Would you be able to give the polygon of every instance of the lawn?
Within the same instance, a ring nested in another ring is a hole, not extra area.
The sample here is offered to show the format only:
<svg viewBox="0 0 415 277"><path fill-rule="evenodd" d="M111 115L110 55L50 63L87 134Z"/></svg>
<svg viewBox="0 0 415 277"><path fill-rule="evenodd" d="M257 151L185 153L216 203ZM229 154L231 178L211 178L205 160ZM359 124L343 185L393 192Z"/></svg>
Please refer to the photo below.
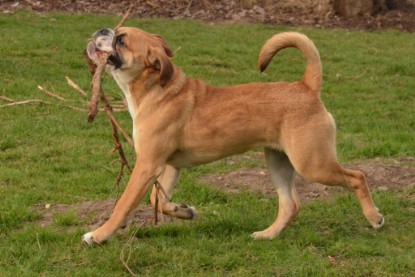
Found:
<svg viewBox="0 0 415 277"><path fill-rule="evenodd" d="M233 164L219 162L184 171L173 201L188 203L197 207L201 215L197 221L168 223L161 226L132 226L102 246L86 247L81 244L80 236L88 230L88 219L81 219L73 212L57 215L51 224L43 227L38 223L44 215L35 207L62 204L75 206L81 203L115 198L117 193L114 182L120 167L113 163L111 130L104 114L100 113L93 124L87 122L85 113L68 109L66 105L81 106L87 101L66 84L65 75L87 90L91 79L82 55L87 39L99 28L116 25L120 18L107 16L53 14L43 15L22 11L12 15L0 14L0 94L16 100L39 99L53 104L2 106L8 103L0 99L0 276L121 276L130 274L119 258L122 254L132 271L139 275L164 276L415 276L415 186L392 190L374 190L373 198L385 216L386 224L381 230L373 230L365 220L356 199L349 193L339 193L331 200L317 200L304 205L298 217L281 236L271 241L253 241L249 235L270 225L276 216L276 198L263 197L260 193L230 193L200 181L205 174L264 165L246 161ZM305 64L302 54L296 49L287 49L276 56L265 74L259 74L256 65L259 48L273 34L287 30L303 32L313 40L320 52L324 73L322 99L336 120L339 159L346 164L376 158L415 157L415 69L413 65L415 44L413 34L389 30L372 32L316 29L265 25L209 25L194 21L129 19L127 24L164 36L176 54L172 60L190 76L203 79L214 85L227 85L257 81L294 81L302 77ZM117 101L123 96L115 83L107 77L103 88ZM38 84L72 101L66 103L52 99L38 90ZM130 133L131 123L128 113L116 113L121 123ZM133 152L126 147L128 157L132 160Z"/></svg>

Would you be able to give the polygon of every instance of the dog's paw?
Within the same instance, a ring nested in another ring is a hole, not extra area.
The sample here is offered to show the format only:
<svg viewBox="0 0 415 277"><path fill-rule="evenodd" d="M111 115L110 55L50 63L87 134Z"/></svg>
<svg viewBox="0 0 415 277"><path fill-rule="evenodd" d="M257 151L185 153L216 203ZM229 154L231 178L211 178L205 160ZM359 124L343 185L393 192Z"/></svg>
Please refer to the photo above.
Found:
<svg viewBox="0 0 415 277"><path fill-rule="evenodd" d="M180 211L181 209L181 213L183 216L184 214L183 219L187 219L191 220L196 218L198 214L196 208L192 206L190 206L186 204L180 204L179 207Z"/></svg>
<svg viewBox="0 0 415 277"><path fill-rule="evenodd" d="M182 219L191 220L196 218L198 214L196 209L193 207L186 204L178 204L170 202L163 207L163 213L168 214L168 215Z"/></svg>
<svg viewBox="0 0 415 277"><path fill-rule="evenodd" d="M377 222L371 222L371 224L374 229L378 229L382 227L384 225L385 219L384 221L384 216L381 214L380 213L381 219Z"/></svg>
<svg viewBox="0 0 415 277"><path fill-rule="evenodd" d="M274 239L278 234L275 234L270 232L266 230L262 231L254 232L255 233L251 234L251 237L255 240L265 239L270 240Z"/></svg>
<svg viewBox="0 0 415 277"><path fill-rule="evenodd" d="M82 237L82 241L84 245L89 246L96 244L97 244L99 243L95 241L93 236L93 232L89 232L85 234Z"/></svg>

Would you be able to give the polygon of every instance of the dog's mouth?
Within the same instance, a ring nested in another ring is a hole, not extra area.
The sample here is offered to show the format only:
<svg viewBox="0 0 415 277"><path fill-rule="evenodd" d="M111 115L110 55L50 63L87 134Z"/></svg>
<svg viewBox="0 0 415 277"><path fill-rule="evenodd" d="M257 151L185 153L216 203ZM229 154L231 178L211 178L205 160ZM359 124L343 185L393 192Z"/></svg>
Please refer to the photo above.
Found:
<svg viewBox="0 0 415 277"><path fill-rule="evenodd" d="M88 43L87 48L87 53L90 59L97 64L101 58L104 53L111 53L107 59L107 64L112 66L116 69L120 68L122 64L121 58L117 52L115 46L116 36L114 31L110 29L101 29L94 34L92 40Z"/></svg>

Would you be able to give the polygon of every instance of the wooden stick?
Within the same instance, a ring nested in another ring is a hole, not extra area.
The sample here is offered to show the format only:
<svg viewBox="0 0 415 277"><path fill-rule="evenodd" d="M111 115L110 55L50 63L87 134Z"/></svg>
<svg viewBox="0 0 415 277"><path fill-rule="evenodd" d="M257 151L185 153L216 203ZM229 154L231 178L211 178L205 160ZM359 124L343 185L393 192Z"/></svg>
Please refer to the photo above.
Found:
<svg viewBox="0 0 415 277"><path fill-rule="evenodd" d="M18 101L14 101L8 104L2 105L0 105L0 108L12 106L30 104L45 104L52 105L53 103L41 100L35 99L29 99L31 100ZM88 110L81 108L73 106L65 105L56 105L58 106L71 109L76 111L85 112ZM114 110L115 112L120 111L124 112L126 110L121 110L117 109L119 110ZM104 110L103 108L102 110Z"/></svg>
<svg viewBox="0 0 415 277"><path fill-rule="evenodd" d="M26 100L17 102L13 102L8 104L2 105L0 105L0 108L12 106L19 105L34 103L50 104L52 103L40 100L34 99L32 100Z"/></svg>
<svg viewBox="0 0 415 277"><path fill-rule="evenodd" d="M128 263L130 259L132 250L131 249L131 243L133 239L137 233L140 228L147 222L143 221L140 225L138 225L136 229L130 236L128 240L123 246L120 253L120 259L122 263L129 273L133 276L139 276L131 270L131 269L128 265ZM127 246L129 250L127 259L125 259L125 250Z"/></svg>
<svg viewBox="0 0 415 277"><path fill-rule="evenodd" d="M87 63L89 67L90 72L93 73L92 91L92 95L89 106L88 121L91 122L95 119L98 109L97 107L100 99L101 99L102 89L101 90L102 80L102 75L106 65L107 60L111 53L105 52L101 54L98 63L95 67L92 62L86 54L87 59ZM115 28L115 31L123 25L128 17L132 9L133 6L132 3L120 21ZM86 50L84 50L85 55Z"/></svg>
<svg viewBox="0 0 415 277"><path fill-rule="evenodd" d="M16 101L12 99L5 96L0 96L0 100L1 99L7 102L14 102Z"/></svg>
<svg viewBox="0 0 415 277"><path fill-rule="evenodd" d="M112 123L116 126L117 130L121 132L121 133L129 144L134 148L134 143L133 141L128 134L121 126L112 113L113 109L112 111L108 111L106 108L105 110L107 113L107 115L110 119Z"/></svg>
<svg viewBox="0 0 415 277"><path fill-rule="evenodd" d="M119 141L117 130L121 132L129 144L134 148L134 143L127 133L121 126L112 113L113 109L109 103L107 99L103 93L102 95L102 100L105 104L105 110L110 120L112 125L116 129L113 129L113 133L117 133L114 135L116 138L116 149L122 152L121 154L120 152L121 159L126 162L125 163L130 171L131 173L131 167L129 166L127 161L123 153L122 147Z"/></svg>
<svg viewBox="0 0 415 277"><path fill-rule="evenodd" d="M68 100L56 94L51 92L39 85L38 84L38 89L43 92L49 96L57 99L63 101L68 101Z"/></svg>
<svg viewBox="0 0 415 277"><path fill-rule="evenodd" d="M131 4L125 13L120 21L117 25L114 30L116 31L119 28L123 25L129 16L131 12L133 5L134 4Z"/></svg>
<svg viewBox="0 0 415 277"><path fill-rule="evenodd" d="M155 212L154 221L156 226L158 223L158 216L159 204L158 206L159 200L159 192L161 191L167 200L171 201L170 200L161 184L160 184L158 180L155 181L154 186L156 189L155 206ZM164 222L163 212L160 206L160 210L162 217L162 222Z"/></svg>
<svg viewBox="0 0 415 277"><path fill-rule="evenodd" d="M98 105L100 98L101 100L102 90L101 86L102 84L102 75L105 69L107 61L108 56L109 57L110 53L109 53L103 52L105 53L102 53L95 71L95 74L93 75L92 90L92 94L91 99L89 105L88 121L91 122L94 120L98 111Z"/></svg>
<svg viewBox="0 0 415 277"><path fill-rule="evenodd" d="M83 96L87 96L87 93L83 90L75 83L68 77L66 75L65 77L69 86L71 86L73 88Z"/></svg>
<svg viewBox="0 0 415 277"><path fill-rule="evenodd" d="M100 86L101 93L100 91L101 99L104 103L106 108L105 109L107 115L111 120L112 124L114 124L131 146L134 147L134 144L132 140L128 134L121 126L115 118L112 113L113 109L109 102L105 96L102 91L102 89ZM84 56L88 66L90 73L95 76L96 70L96 68L94 64L91 59L90 60L87 53L85 49L84 52Z"/></svg>

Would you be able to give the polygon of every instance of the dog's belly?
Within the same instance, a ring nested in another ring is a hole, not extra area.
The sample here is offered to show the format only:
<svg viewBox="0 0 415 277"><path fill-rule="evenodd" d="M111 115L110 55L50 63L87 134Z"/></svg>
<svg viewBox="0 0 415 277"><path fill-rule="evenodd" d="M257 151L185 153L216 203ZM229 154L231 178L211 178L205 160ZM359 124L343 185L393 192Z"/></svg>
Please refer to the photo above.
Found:
<svg viewBox="0 0 415 277"><path fill-rule="evenodd" d="M177 168L189 167L209 163L223 158L229 156L242 153L257 147L269 147L275 149L281 149L275 132L272 140L265 139L261 132L255 132L255 135L250 135L248 131L244 134L221 132L214 137L204 136L195 136L171 155L167 161L167 163Z"/></svg>
<svg viewBox="0 0 415 277"><path fill-rule="evenodd" d="M187 151L177 151L167 160L167 164L168 164L176 168L184 168L196 166L212 162L223 158L229 156L242 153L252 148L250 147L244 147L237 150L231 151L209 150L211 151L200 151L196 152L196 151L191 152Z"/></svg>

